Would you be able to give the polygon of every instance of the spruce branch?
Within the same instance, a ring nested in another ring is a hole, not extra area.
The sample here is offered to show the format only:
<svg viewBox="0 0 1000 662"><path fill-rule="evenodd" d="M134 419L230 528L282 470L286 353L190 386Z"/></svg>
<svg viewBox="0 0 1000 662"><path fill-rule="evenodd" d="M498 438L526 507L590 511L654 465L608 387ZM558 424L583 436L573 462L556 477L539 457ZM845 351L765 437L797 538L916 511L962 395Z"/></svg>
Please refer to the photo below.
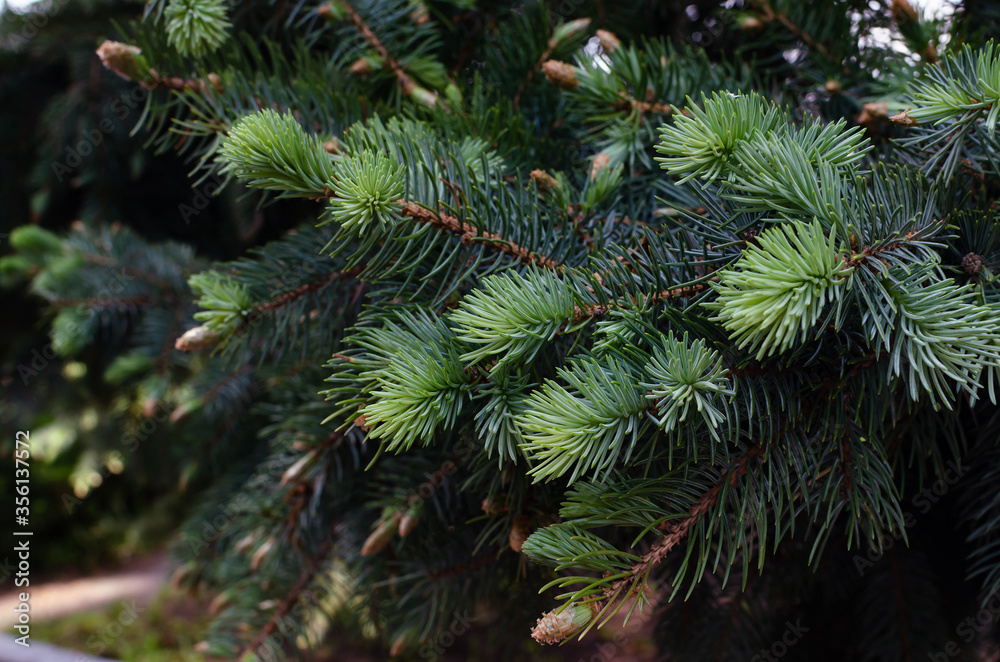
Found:
<svg viewBox="0 0 1000 662"><path fill-rule="evenodd" d="M99 46L96 52L104 67L125 79L133 81L150 90L164 89L182 92L191 90L207 94L209 89L219 92L223 88L221 79L216 73L210 73L203 79L185 79L178 77L163 76L150 66L138 47L107 40Z"/></svg>
<svg viewBox="0 0 1000 662"><path fill-rule="evenodd" d="M996 312L993 308L972 303L972 285L957 287L950 278L922 285L928 274L917 271L889 288L898 312L896 327L897 335L890 357L893 375L902 376L904 371L902 359L906 357L907 386L911 399L917 400L921 392L928 394L934 403L950 408L953 396L948 379L975 399L983 371L995 370L1000 364L1000 336L995 327ZM992 378L989 382L992 398Z"/></svg>
<svg viewBox="0 0 1000 662"><path fill-rule="evenodd" d="M939 125L952 120L960 124L984 117L985 126L990 135L994 134L997 121L1000 116L1000 49L991 41L976 53L967 44L957 53L947 55L939 68L928 68L924 77L911 84L910 97L917 108L907 111L907 120L921 124Z"/></svg>
<svg viewBox="0 0 1000 662"><path fill-rule="evenodd" d="M270 109L266 109L244 116L223 139L218 159L225 165L225 169L246 182L251 187L281 192L281 197L312 197L324 195L333 180L335 172L331 156L325 151L321 138L306 133L289 110L282 114Z"/></svg>
<svg viewBox="0 0 1000 662"><path fill-rule="evenodd" d="M631 297L618 299L611 302L577 306L574 310L573 315L566 328L574 328L580 323L588 319L603 317L612 310L629 308L638 309L646 308L660 303L683 299L690 298L712 287L712 283L719 280L719 275L714 275L704 279L703 281L650 293L646 293ZM600 271L594 274L600 283Z"/></svg>
<svg viewBox="0 0 1000 662"><path fill-rule="evenodd" d="M729 464L718 481L699 497L688 513L687 517L671 525L663 538L657 541L638 563L632 565L629 569L630 577L620 579L613 583L606 594L615 597L626 595L640 585L645 583L652 568L659 563L679 544L686 538L691 529L716 506L721 494L726 487L731 488L759 462L765 457L766 445L757 444L747 449L740 458Z"/></svg>
<svg viewBox="0 0 1000 662"><path fill-rule="evenodd" d="M225 42L232 26L226 18L226 6L224 0L171 0L165 11L168 40L182 55L198 57L215 50Z"/></svg>
<svg viewBox="0 0 1000 662"><path fill-rule="evenodd" d="M739 348L750 346L755 349L757 360L787 350L816 324L828 303L836 303L842 300L845 281L852 271L838 252L834 235L827 238L819 222L809 225L798 223L779 226L766 231L757 238L758 244L749 246L736 266L740 270L726 269L719 274L720 282L715 287L718 297L705 307L718 311L715 317L730 333Z"/></svg>
<svg viewBox="0 0 1000 662"><path fill-rule="evenodd" d="M268 301L256 304L253 309L264 313L268 313L289 305L307 295L324 287L329 283L336 280L349 280L355 278L364 270L360 266L349 270L328 273L310 282L303 284Z"/></svg>
<svg viewBox="0 0 1000 662"><path fill-rule="evenodd" d="M363 362L355 358L359 371L357 379L363 384L360 392L367 398L361 412L370 437L385 439L389 450L408 449L418 440L424 445L432 443L435 431L440 425L447 429L454 425L467 400L470 387L479 377L475 371L467 370L460 358L461 345L457 341L453 332L441 319L424 314L416 315L401 313L396 321L382 327L368 328L352 340L369 352Z"/></svg>
<svg viewBox="0 0 1000 662"><path fill-rule="evenodd" d="M650 406L646 397L646 391L638 385L638 380L625 363L611 358L603 362L584 360L559 370L559 376L568 386L549 380L527 397L524 413L516 419L525 439L523 450L533 460L539 461L529 472L537 482L570 473L569 481L573 482L585 472L609 472L618 461L627 463L638 441L650 425L646 415Z"/></svg>
<svg viewBox="0 0 1000 662"><path fill-rule="evenodd" d="M212 545L220 557L197 561L202 577L240 602L229 618L261 623L250 636L232 627L212 637L255 646L304 605L302 568L302 558L330 552L300 545L335 520L352 557L337 565L350 618L387 633L395 653L444 633L448 616L473 603L512 621L534 579L515 550L554 570L562 607L541 617L533 635L549 643L599 627L616 611L650 604L646 591L663 580L664 598L684 597L689 637L662 653L674 658L748 657L778 618L842 576L827 571L805 579L790 568L822 560L835 570L856 541L881 549L887 531L901 532L901 486L923 488L947 449L961 453L970 430L994 446L998 419L987 423L1000 382L999 286L1000 240L990 207L1000 158L993 125L1000 114L1000 50L964 51L921 73L897 121L915 128L892 128L884 103L867 104L862 118L857 101L899 96L890 80L872 80L873 70L915 76L914 62L866 38L891 20L888 5L840 14L790 0L752 1L732 60L723 34L711 49L674 48L678 31L706 31L689 20L670 27L609 12L607 20L623 38L597 31L603 54L572 57L589 31L586 19L551 28L547 8L375 0L246 7L226 18L222 0L154 0L136 46L102 45L105 66L154 90L141 121L160 151L175 147L207 172L231 174L257 189L320 201L322 228L308 227L217 269L128 271L147 256L93 260L45 239L17 268L44 268L34 283L55 304L100 298L101 272L117 267L137 279L118 294L122 303L173 296L170 306L58 312L52 329L57 348L80 348L113 320L138 319L149 336L108 374L148 391L179 375L198 374L175 418L192 414L203 460L231 438L244 457L277 459L283 472L258 470L245 484L254 503L237 546L259 545L249 582L226 544ZM996 584L994 500L982 487L972 568ZM189 350L229 341L229 358L171 352L189 281L202 310L176 346ZM763 565L751 594L725 587L742 564L744 581ZM205 7L213 25L183 24L180 7ZM329 355L327 402L313 398ZM453 88L455 74L468 81L466 104ZM292 214L309 205L279 200ZM754 48L768 61L739 57Z"/></svg>
<svg viewBox="0 0 1000 662"><path fill-rule="evenodd" d="M426 75L441 68L440 76L445 77L446 73L436 61L411 57L409 64L409 73L400 60L392 56L387 48L356 9L346 0L338 0L337 4L351 23L377 55L381 65L391 70L403 94L412 99L419 104L428 108L439 108L449 111L449 105L441 101L438 95L414 82L413 77L419 78L423 69L424 77L437 78L434 74ZM446 97L456 105L460 100L459 89L445 79L440 86L446 87Z"/></svg>
<svg viewBox="0 0 1000 662"><path fill-rule="evenodd" d="M653 568L663 561L703 520L711 518L720 501L736 486L740 479L756 467L766 457L766 444L757 444L745 450L741 456L724 465L717 480L697 497L683 517L656 527L663 534L643 556L620 551L602 539L570 522L557 524L536 531L525 543L525 552L536 562L555 566L557 571L572 568L588 569L603 573L601 580L580 576L559 577L544 588L584 581L590 585L566 597L571 600L565 605L582 604L591 605L595 612L581 633L581 637L595 625L599 627L619 611L629 597L636 598L629 613L648 600L643 593ZM624 514L645 510L649 505L644 498L638 502L625 493L623 502L610 501L608 505ZM564 516L572 515L573 503L564 508ZM585 487L580 496L585 498L589 490ZM579 632L581 628L576 628L566 636ZM614 522L622 519L616 515Z"/></svg>
<svg viewBox="0 0 1000 662"><path fill-rule="evenodd" d="M225 338L231 337L251 313L254 304L246 287L214 272L204 272L190 277L189 283L193 291L201 296L197 303L202 310L194 314L195 319L204 323L207 328Z"/></svg>
<svg viewBox="0 0 1000 662"><path fill-rule="evenodd" d="M718 353L707 349L704 340L699 339L692 342L686 332L681 340L672 335L667 337L664 343L654 349L653 355L645 370L652 379L642 384L651 391L646 397L655 401L659 417L658 426L667 433L686 420L693 404L715 441L720 440L717 430L719 424L728 418L716 406L716 402L721 398L725 411L729 409L727 401L734 393L727 378Z"/></svg>
<svg viewBox="0 0 1000 662"><path fill-rule="evenodd" d="M662 168L671 174L681 176L681 184L697 177L709 181L724 178L737 145L759 133L765 134L783 128L784 120L777 106L769 103L754 93L747 94L717 93L710 98L703 97L702 108L688 100L687 113L676 115L672 124L666 124L660 129L661 139L655 150L668 156L656 157Z"/></svg>
<svg viewBox="0 0 1000 662"><path fill-rule="evenodd" d="M404 190L403 166L393 166L389 157L364 150L359 156L347 156L336 164L336 176L332 184L332 195L329 207L332 220L338 223L348 232L360 233L368 230L373 221L382 229L393 225L398 218L399 198Z"/></svg>
<svg viewBox="0 0 1000 662"><path fill-rule="evenodd" d="M462 298L458 309L451 317L451 321L458 326L460 340L479 347L462 355L462 361L476 363L499 354L495 369L502 370L511 365L522 365L532 361L541 347L564 329L564 325L575 315L575 299L572 289L555 275L546 271L529 271L525 275L509 272L488 277L478 289Z"/></svg>

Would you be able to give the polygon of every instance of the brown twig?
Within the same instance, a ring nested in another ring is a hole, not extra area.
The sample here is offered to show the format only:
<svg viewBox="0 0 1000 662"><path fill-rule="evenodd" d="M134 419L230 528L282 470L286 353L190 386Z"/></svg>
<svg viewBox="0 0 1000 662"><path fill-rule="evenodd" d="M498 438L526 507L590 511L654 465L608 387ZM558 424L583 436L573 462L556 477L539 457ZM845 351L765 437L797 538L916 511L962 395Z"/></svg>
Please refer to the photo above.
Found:
<svg viewBox="0 0 1000 662"><path fill-rule="evenodd" d="M765 445L757 444L748 449L744 455L722 475L718 481L702 495L689 511L688 516L679 522L673 524L666 535L654 544L650 550L643 556L642 560L631 566L629 576L616 581L605 591L608 596L618 595L629 583L630 585L649 572L652 567L662 561L670 551L686 538L692 527L698 523L716 504L724 486L734 487L739 478L749 471L751 462L764 457Z"/></svg>
<svg viewBox="0 0 1000 662"><path fill-rule="evenodd" d="M328 540L319 551L316 556L302 573L296 583L291 589L275 613L261 629L257 636L237 655L237 659L241 659L245 654L254 652L274 631L283 620L315 577L332 546Z"/></svg>
<svg viewBox="0 0 1000 662"><path fill-rule="evenodd" d="M447 214L435 212L410 201L402 200L397 201L401 206L400 213L418 222L444 229L458 236L464 245L471 245L475 243L485 243L495 249L518 259L523 262L536 265L548 269L555 269L560 265L557 261L546 256L535 253L510 241L495 233L481 232L471 226L463 224L458 218Z"/></svg>
<svg viewBox="0 0 1000 662"><path fill-rule="evenodd" d="M858 253L853 255L851 259L846 261L846 264L851 267L858 267L863 265L872 259L879 259L880 254L892 251L905 246L914 237L916 233L911 231L906 233L903 239L892 243L879 246L868 246L864 248Z"/></svg>
<svg viewBox="0 0 1000 662"><path fill-rule="evenodd" d="M808 33L793 23L789 17L782 12L775 12L771 6L769 0L758 0L764 15L764 20L772 20L776 19L780 22L791 32L810 48L817 50L825 56L829 61L834 61L832 54L825 45L817 41Z"/></svg>
<svg viewBox="0 0 1000 662"><path fill-rule="evenodd" d="M343 272L332 272L312 282L304 284L269 301L256 306L255 310L262 312L270 312L287 305L301 298L309 293L320 289L333 280L354 278L362 272L364 267L357 267Z"/></svg>
<svg viewBox="0 0 1000 662"><path fill-rule="evenodd" d="M392 71L396 77L404 94L408 95L414 90L415 85L398 61L391 56L386 48L350 3L345 0L339 1L349 19L365 40L378 54Z"/></svg>
<svg viewBox="0 0 1000 662"><path fill-rule="evenodd" d="M671 114L675 111L670 104L656 102L651 100L643 101L630 97L624 92L619 92L621 100L616 102L612 107L616 110L622 111L626 110L630 111L638 111L640 116L648 113L665 114Z"/></svg>
<svg viewBox="0 0 1000 662"><path fill-rule="evenodd" d="M646 295L643 301L635 300L628 302L619 301L615 304L625 304L630 303L637 306L641 304L647 305L675 299L689 297L710 287L709 281L719 280L716 275L706 281L685 286L665 290ZM604 316L614 305L609 303L578 307L574 313L572 324L576 324L587 318Z"/></svg>

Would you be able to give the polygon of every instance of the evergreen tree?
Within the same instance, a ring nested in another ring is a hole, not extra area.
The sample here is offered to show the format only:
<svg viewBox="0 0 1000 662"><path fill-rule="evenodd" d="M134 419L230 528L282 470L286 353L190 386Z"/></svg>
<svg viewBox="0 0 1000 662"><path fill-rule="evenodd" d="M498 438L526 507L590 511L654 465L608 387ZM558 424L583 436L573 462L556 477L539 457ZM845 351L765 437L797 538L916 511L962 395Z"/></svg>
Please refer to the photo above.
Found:
<svg viewBox="0 0 1000 662"><path fill-rule="evenodd" d="M668 659L748 659L763 652L793 659L975 659L998 645L995 629L1000 514L997 388L1000 371L999 227L993 204L999 175L1000 49L981 38L996 28L959 12L948 22L926 22L909 3L750 1L721 8L640 2L576 4L331 0L325 4L153 0L125 42L105 42L98 51L107 68L152 90L144 118L159 148L185 153L200 181L223 176L257 191L262 204L298 197L313 202L313 220L241 259L213 265L186 280L199 309L178 335L169 315L149 317L126 378L148 380L153 349L180 335L164 360L193 367L169 374L180 403L171 418L199 415L203 455L218 477L178 542L179 582L217 594L209 649L222 656L264 660L322 640L327 615L383 639L392 652L433 657L468 620L513 651L584 635L621 613L656 618L657 645ZM88 287L69 263L34 287L55 301L63 289ZM137 278L130 296L153 296L164 283ZM154 265L175 248L144 246Z"/></svg>
<svg viewBox="0 0 1000 662"><path fill-rule="evenodd" d="M0 211L0 303L7 319L0 332L0 428L31 431L35 443L31 525L38 543L34 557L41 568L82 569L110 557L140 552L158 546L182 515L175 488L184 456L155 441L159 435L176 440L179 432L158 424L152 433L145 413L155 401L137 389L120 389L102 377L109 366L126 349L140 311L159 298L116 299L137 265L115 264L100 238L132 229L149 240L182 239L204 255L223 260L245 252L252 229L264 230L251 207L232 214L240 190L231 186L219 200L191 190L184 161L172 154L154 158L143 146L143 136L130 135L144 109L147 90L105 69L93 49L115 31L113 23L140 18L144 6L131 0L55 1L0 12ZM44 321L76 306L77 312L103 316L113 332L86 337L89 342L70 351L50 337ZM78 288L60 288L50 306L25 291L26 280L35 275L44 288L42 269L74 269ZM76 226L94 242L67 242L67 260L51 261L61 245L37 228L63 231ZM187 275L208 266L184 246ZM201 224L187 223L178 209L196 205ZM0 490L14 490L14 474L0 476ZM190 301L185 274L173 281ZM14 450L13 432L1 447L10 455ZM88 263L91 269L75 272L74 259ZM12 510L3 517L14 527ZM179 311L178 322L192 313ZM145 247L141 261L150 262ZM281 228L269 227L274 238Z"/></svg>

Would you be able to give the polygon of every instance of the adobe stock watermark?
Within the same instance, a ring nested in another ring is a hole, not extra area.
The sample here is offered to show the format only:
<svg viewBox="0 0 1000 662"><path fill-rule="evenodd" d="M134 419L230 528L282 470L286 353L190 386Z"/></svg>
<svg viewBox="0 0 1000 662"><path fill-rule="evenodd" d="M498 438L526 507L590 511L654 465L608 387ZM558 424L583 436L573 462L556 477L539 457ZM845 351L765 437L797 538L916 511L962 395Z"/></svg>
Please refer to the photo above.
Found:
<svg viewBox="0 0 1000 662"><path fill-rule="evenodd" d="M133 625L138 619L139 614L145 611L145 607L139 607L134 599L129 602L123 601L116 617L88 638L86 644L88 649L96 655L101 655L118 639L127 627Z"/></svg>
<svg viewBox="0 0 1000 662"><path fill-rule="evenodd" d="M794 625L790 621L786 621L786 628L780 637L773 642L769 648L763 649L756 655L750 658L749 662L774 662L782 657L796 644L801 640L804 634L808 632L810 628L803 626L800 619L797 619Z"/></svg>
<svg viewBox="0 0 1000 662"><path fill-rule="evenodd" d="M276 616L269 624L273 624L268 634L259 640L255 640L240 659L249 662L276 662L287 659L284 650L286 644L295 647L295 643L304 628L309 626L311 615L323 610L323 604L327 597L325 589L317 586L300 594L291 608ZM206 648L200 643L194 650L203 652Z"/></svg>
<svg viewBox="0 0 1000 662"><path fill-rule="evenodd" d="M201 214L210 205L210 198L215 197L224 187L228 179L223 177L217 173L213 173L206 181L193 188L194 196L190 204L182 203L178 206L178 210L185 224L191 224L191 219Z"/></svg>
<svg viewBox="0 0 1000 662"><path fill-rule="evenodd" d="M928 513L931 509L961 478L971 468L949 460L946 465L944 475L936 480L932 485L923 489L911 498L911 504L918 509L921 515ZM898 530L892 533L891 538L887 538L879 550L870 546L865 555L855 554L853 560L855 567L861 576L872 567L902 538L903 530ZM907 510L903 512L903 529L908 529L917 521L913 513Z"/></svg>
<svg viewBox="0 0 1000 662"><path fill-rule="evenodd" d="M417 652L421 659L435 659L443 654L446 649L454 645L458 638L466 633L478 619L463 612L454 617L448 629L441 631L433 641L424 643Z"/></svg>
<svg viewBox="0 0 1000 662"><path fill-rule="evenodd" d="M102 144L106 136L114 131L116 124L110 117L103 117L99 122L97 127L85 132L77 143L66 147L66 153L62 161L54 161L51 167L58 182L62 183L65 177L72 174L97 147ZM136 84L129 90L120 94L109 106L122 122L126 121L130 113L146 100L149 93L147 89Z"/></svg>
<svg viewBox="0 0 1000 662"><path fill-rule="evenodd" d="M240 493L228 504L220 508L220 514L215 516L211 521L206 519L203 523L200 534L184 535L184 539L193 554L197 555L211 543L220 538L232 523L236 521L238 517L250 509L251 501L245 493Z"/></svg>
<svg viewBox="0 0 1000 662"><path fill-rule="evenodd" d="M407 501L413 503L418 500L426 502L443 483L446 478L457 472L460 465L466 461L475 449L473 445L467 443L457 447L452 459L444 461L434 473L425 473L426 480L408 496Z"/></svg>
<svg viewBox="0 0 1000 662"><path fill-rule="evenodd" d="M962 649L959 641L966 645L971 644L978 634L995 621L1000 613L1000 596L994 594L988 600L985 606L974 615L963 620L956 628L956 639L949 641L944 647L942 651L928 652L928 658L934 662L946 662L961 653Z"/></svg>

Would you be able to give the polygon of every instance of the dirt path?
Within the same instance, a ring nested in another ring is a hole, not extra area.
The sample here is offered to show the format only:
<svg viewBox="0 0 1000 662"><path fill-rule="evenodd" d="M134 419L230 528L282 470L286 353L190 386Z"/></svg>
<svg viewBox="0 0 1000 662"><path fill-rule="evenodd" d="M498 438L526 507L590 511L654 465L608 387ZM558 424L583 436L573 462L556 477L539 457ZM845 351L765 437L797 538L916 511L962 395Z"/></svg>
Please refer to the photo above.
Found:
<svg viewBox="0 0 1000 662"><path fill-rule="evenodd" d="M154 599L166 581L169 570L167 558L163 553L135 561L114 571L93 576L63 581L54 581L23 589L13 589L0 594L0 629L6 630L16 623L16 614L12 611L18 602L18 593L25 591L30 593L30 604L33 623L49 620L88 610L99 608L114 602L135 600L138 605L145 605Z"/></svg>

